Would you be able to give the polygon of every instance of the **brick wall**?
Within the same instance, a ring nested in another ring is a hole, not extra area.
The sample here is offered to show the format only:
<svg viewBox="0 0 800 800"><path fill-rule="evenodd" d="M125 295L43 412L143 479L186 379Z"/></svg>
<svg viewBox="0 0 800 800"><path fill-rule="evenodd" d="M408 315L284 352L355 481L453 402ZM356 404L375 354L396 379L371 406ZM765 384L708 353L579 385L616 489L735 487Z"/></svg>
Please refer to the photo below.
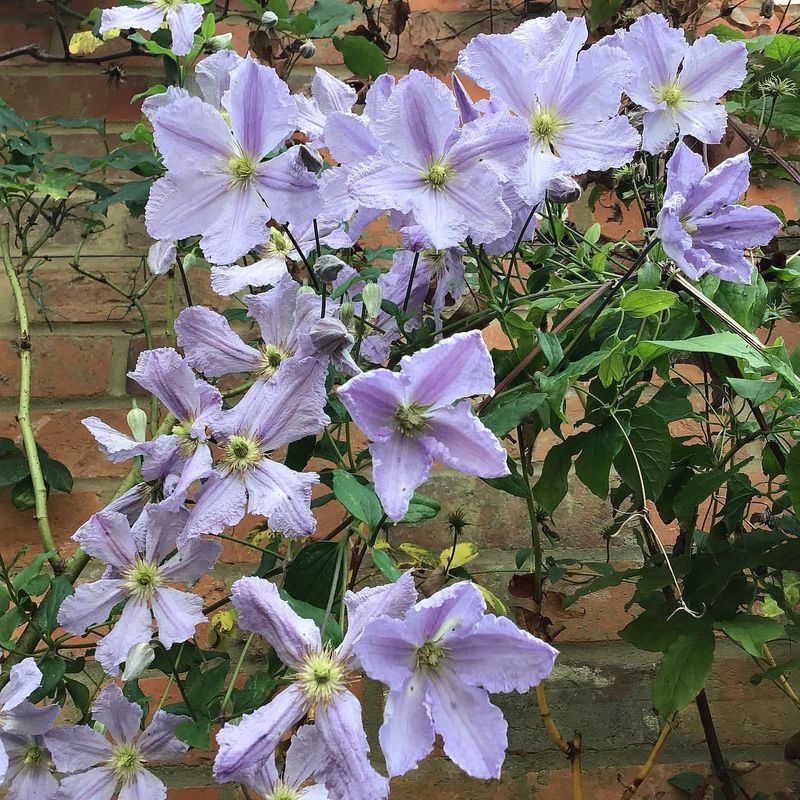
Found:
<svg viewBox="0 0 800 800"><path fill-rule="evenodd" d="M31 302L34 348L33 418L38 440L52 455L66 463L76 478L72 495L52 493L50 505L54 530L60 543L109 499L126 467L109 465L79 421L91 413L120 426L130 405L125 374L144 345L135 317L124 313L113 291L73 272L67 265L76 245L77 230L67 227L46 246L47 259L35 272L47 308L46 317ZM551 709L565 735L582 730L586 800L617 798L642 764L660 729L649 698L656 657L633 650L616 635L629 618L624 608L629 593L625 586L594 594L556 619L566 626L557 643L562 653L548 686ZM775 792L774 800L800 797L800 772L782 759L784 741L800 727L795 708L772 684L750 685L751 662L722 642L708 692L725 753L751 791ZM396 782L392 797L438 800L562 800L571 797L568 765L544 732L533 695L499 697L510 724L507 768L500 782L468 780L442 757L432 757L417 771ZM0 95L23 115L106 116L112 135L127 129L139 114L128 98L160 80L158 64L147 60L126 61L124 82L114 86L98 67L57 64L43 65L24 58L0 64ZM494 492L475 479L441 470L424 489L439 499L445 511L464 506L471 524L466 533L482 550L474 567L497 594L508 600L506 571L514 568L514 553L530 541L523 502ZM489 30L489 0L412 0L412 14L394 68L398 73L413 65L445 72L468 35ZM84 262L122 284L142 268L141 257L150 243L140 220L128 218L120 205L109 213L109 229L85 242ZM551 555L604 561L607 551L598 531L610 520L608 510L578 484L555 519L562 539ZM681 714L658 767L637 796L653 799L678 797L665 781L684 770L709 771L698 715L692 706ZM46 1L0 0L0 51L36 42L55 53L59 50ZM0 436L17 437L15 418L18 361L13 344L16 334L14 311L6 286L0 290ZM169 800L214 800L236 796L233 787L216 788L210 778L210 754L194 753L190 765L161 771L170 786ZM5 553L37 542L32 513L13 510L5 495L0 503L0 545ZM199 588L210 598L222 594L252 557L244 547L227 544L224 559ZM449 542L443 521L432 521L415 529L395 532L393 539L444 548ZM519 22L520 6L505 0L494 3L494 31L508 30ZM619 565L639 561L638 549L631 534L614 539L610 558ZM158 283L145 300L156 334L164 330L164 288ZM369 731L374 742L380 715L379 688L364 686ZM98 142L90 136L68 134L59 145L74 152L92 153ZM191 278L196 296L211 300L206 274L198 270ZM338 52L321 46L314 63L339 66ZM297 89L308 77L312 66L306 62L292 76ZM79 0L72 6L87 11L94 3ZM243 52L242 28L238 28L238 50ZM86 576L100 577L91 565ZM775 202L772 188L762 190Z"/></svg>

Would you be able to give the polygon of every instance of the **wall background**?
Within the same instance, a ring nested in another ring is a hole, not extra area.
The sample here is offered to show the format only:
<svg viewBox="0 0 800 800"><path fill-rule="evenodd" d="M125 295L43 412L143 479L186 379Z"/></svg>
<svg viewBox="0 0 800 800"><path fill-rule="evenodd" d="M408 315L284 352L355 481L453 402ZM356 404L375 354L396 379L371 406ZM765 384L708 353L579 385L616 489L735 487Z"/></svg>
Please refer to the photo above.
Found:
<svg viewBox="0 0 800 800"><path fill-rule="evenodd" d="M50 499L51 521L60 543L109 499L127 467L108 464L79 420L91 414L120 427L130 406L126 373L143 347L143 337L112 291L76 274L68 265L78 243L78 229L66 228L45 247L47 258L34 272L47 307L46 317L30 302L34 342L34 424L40 444L69 467L76 481L71 495L54 492ZM645 759L661 727L650 702L650 685L656 660L622 642L616 633L630 618L624 607L630 593L625 586L597 593L563 613L554 607L553 618L566 626L556 643L562 653L547 689L551 710L566 737L579 728L583 734L586 800L618 799ZM776 800L800 799L800 769L783 759L784 742L800 728L800 719L790 702L770 684L750 685L754 666L733 644L721 642L708 693L725 754L752 792L763 791ZM533 695L499 697L510 725L507 766L501 781L484 782L467 779L442 757L431 757L420 770L394 782L392 799L443 800L565 800L571 797L568 764L546 736ZM126 129L140 116L129 97L161 81L159 63L145 59L124 60L124 80L116 86L98 66L41 63L21 58L0 64L0 97L24 116L55 114L77 117L107 117L112 135ZM440 470L424 489L443 503L440 519L393 534L394 542L411 541L436 549L449 545L445 512L464 507L471 525L465 535L482 549L474 570L487 570L486 583L507 602L506 575L491 570L514 568L514 553L529 543L523 502L494 492L478 480ZM411 0L411 15L393 69L399 75L413 66L446 75L464 43L477 32L509 31L527 16L551 12L554 7L522 0ZM128 218L124 205L111 206L108 229L84 243L85 263L124 285L137 270L150 242L141 220ZM608 511L577 482L554 522L562 539L551 555L599 561L607 557L600 531L610 520ZM686 797L666 784L666 779L685 770L708 771L703 735L693 705L683 712L655 771L637 796L649 800ZM49 52L61 52L48 4L42 0L0 0L0 52L36 42ZM18 437L15 419L18 361L13 343L17 335L12 302L6 285L0 291L0 436ZM210 755L194 752L192 764L168 772L169 800L232 800L234 787L216 787L209 773ZM37 540L32 513L15 511L6 494L0 498L0 548L4 555ZM227 542L223 560L200 588L212 600L241 573L252 552ZM313 62L304 62L292 76L295 90L308 83L315 64L341 70L339 54L331 47L320 47ZM765 184L752 199L784 205L788 217L797 217L797 199L783 186ZM90 156L100 144L92 133L62 134L55 146ZM639 552L630 533L611 542L610 557L617 566L637 562ZM364 686L364 704L373 741L380 722L381 700L377 686ZM165 310L163 282L146 296L155 332L163 331ZM733 15L740 27L757 27L759 4L744 3ZM213 301L205 273L197 269L191 279L196 301ZM598 207L598 221L631 228L613 207ZM565 0L564 9L580 14L581 0ZM78 0L72 7L88 12L97 2ZM239 26L236 45L241 53L247 46ZM540 464L549 443L542 437L538 459ZM709 5L704 17L710 20L719 14ZM86 577L100 577L90 566Z"/></svg>

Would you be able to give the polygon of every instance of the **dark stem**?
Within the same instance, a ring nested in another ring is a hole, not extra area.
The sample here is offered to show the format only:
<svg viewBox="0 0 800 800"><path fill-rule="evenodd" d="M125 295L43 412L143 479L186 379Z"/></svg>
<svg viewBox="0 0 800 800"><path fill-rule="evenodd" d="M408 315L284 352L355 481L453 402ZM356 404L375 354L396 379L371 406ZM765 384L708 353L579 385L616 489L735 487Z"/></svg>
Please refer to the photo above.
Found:
<svg viewBox="0 0 800 800"><path fill-rule="evenodd" d="M721 789L725 800L736 800L736 792L733 786L725 764L719 741L705 690L703 689L697 696L695 700L715 774L721 783Z"/></svg>
<svg viewBox="0 0 800 800"><path fill-rule="evenodd" d="M415 253L408 284L406 291L402 308L404 313L407 309L417 268L420 256L419 252Z"/></svg>

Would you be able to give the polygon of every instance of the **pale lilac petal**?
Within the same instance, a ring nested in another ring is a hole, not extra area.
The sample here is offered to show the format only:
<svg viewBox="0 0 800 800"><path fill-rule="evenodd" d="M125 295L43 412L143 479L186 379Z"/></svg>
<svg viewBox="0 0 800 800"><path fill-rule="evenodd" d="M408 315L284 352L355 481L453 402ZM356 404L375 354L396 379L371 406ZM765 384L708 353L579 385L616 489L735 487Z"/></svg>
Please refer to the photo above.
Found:
<svg viewBox="0 0 800 800"><path fill-rule="evenodd" d="M206 102L219 110L222 106L222 98L229 88L232 71L242 64L243 60L234 50L224 49L199 62L195 68L195 77Z"/></svg>
<svg viewBox="0 0 800 800"><path fill-rule="evenodd" d="M144 602L130 598L113 628L98 642L96 650L96 659L109 675L116 675L119 671L118 667L127 659L130 649L136 644L150 641L152 634L152 624L150 610Z"/></svg>
<svg viewBox="0 0 800 800"><path fill-rule="evenodd" d="M257 370L259 363L259 355L256 349L244 343L221 314L201 306L193 306L183 310L175 321L175 328L178 345L183 349L186 359L192 367L209 377L221 377L227 374ZM233 270L241 271L246 268L232 267Z"/></svg>
<svg viewBox="0 0 800 800"><path fill-rule="evenodd" d="M106 726L113 740L119 744L133 741L139 731L139 727L142 717L142 710L139 705L130 701L124 696L120 687L113 683L107 685L96 698L92 706L92 716Z"/></svg>
<svg viewBox="0 0 800 800"><path fill-rule="evenodd" d="M99 450L113 463L120 463L144 452L143 443L137 441L130 436L122 433L109 426L97 417L91 416L80 421L87 428L99 445Z"/></svg>
<svg viewBox="0 0 800 800"><path fill-rule="evenodd" d="M292 96L296 106L296 118L297 130L309 137L314 142L315 146L319 146L321 136L323 132L326 118L315 99L300 94Z"/></svg>
<svg viewBox="0 0 800 800"><path fill-rule="evenodd" d="M356 593L349 591L345 594L344 600L347 610L347 630L343 641L337 650L338 655L343 659L348 658L352 655L354 647L366 625L377 618L387 622L391 619L400 619L411 609L418 598L412 572L404 572L395 582L383 586L366 588Z"/></svg>
<svg viewBox="0 0 800 800"><path fill-rule="evenodd" d="M173 644L187 641L194 635L196 627L204 623L206 619L202 612L203 598L190 592L184 592L173 588L160 586L156 589L151 600L153 613L158 629L158 638L165 648L169 649Z"/></svg>
<svg viewBox="0 0 800 800"><path fill-rule="evenodd" d="M171 348L164 347L142 352L137 361L136 369L128 373L128 377L135 381L146 390L158 397L175 417L184 422L192 420L200 406L199 396L196 386L196 379L187 361Z"/></svg>
<svg viewBox="0 0 800 800"><path fill-rule="evenodd" d="M588 37L588 31L585 18L578 17L569 20L557 48L548 55L542 62L540 70L537 97L542 108L558 108L572 85L577 67L577 57Z"/></svg>
<svg viewBox="0 0 800 800"><path fill-rule="evenodd" d="M721 103L714 101L687 101L675 109L674 116L680 127L681 136L691 136L705 143L715 144L720 142L725 132L727 124L727 111Z"/></svg>
<svg viewBox="0 0 800 800"><path fill-rule="evenodd" d="M457 73L453 72L451 76L451 84L453 93L455 97L461 120L462 125L477 119L481 118L481 113L476 104L462 82Z"/></svg>
<svg viewBox="0 0 800 800"><path fill-rule="evenodd" d="M632 72L631 61L621 49L610 47L597 48L593 47L579 54L574 78L559 106L559 113L572 120L577 120L583 125L594 122L600 122L614 116L618 113L623 88L629 83Z"/></svg>
<svg viewBox="0 0 800 800"><path fill-rule="evenodd" d="M86 725L73 726L65 725L56 728L45 735L45 743L52 757L55 767L59 772L68 773L77 772L88 769L106 760L111 754L111 745L106 738Z"/></svg>
<svg viewBox="0 0 800 800"><path fill-rule="evenodd" d="M357 93L353 88L323 69L317 68L311 86L313 96L325 116L335 112L349 112L357 100Z"/></svg>
<svg viewBox="0 0 800 800"><path fill-rule="evenodd" d="M24 700L12 708L4 708L0 727L5 734L17 734L30 737L44 734L51 730L60 712L60 707L56 705L50 705L43 707L38 707Z"/></svg>
<svg viewBox="0 0 800 800"><path fill-rule="evenodd" d="M304 725L296 732L286 753L284 769L284 780L289 786L299 787L314 774L322 754L318 733L313 725Z"/></svg>
<svg viewBox="0 0 800 800"><path fill-rule="evenodd" d="M337 390L337 394L355 422L370 439L381 439L392 435L395 429L394 417L404 398L405 381L399 374L384 370L377 370L355 376Z"/></svg>
<svg viewBox="0 0 800 800"><path fill-rule="evenodd" d="M415 489L427 479L433 460L418 440L398 432L384 440L371 442L369 448L373 461L373 479L376 492L389 519L396 522L402 519L406 513Z"/></svg>
<svg viewBox="0 0 800 800"><path fill-rule="evenodd" d="M446 407L459 399L475 395L491 394L494 390L495 377L491 357L479 331L471 331L456 334L430 347L419 351L412 356L404 356L400 363L402 376L408 381L408 399L421 406Z"/></svg>
<svg viewBox="0 0 800 800"><path fill-rule="evenodd" d="M170 494L163 502L164 509L176 511L181 509L193 484L205 478L212 473L213 459L209 446L204 442L197 442L195 448L194 453L186 460L180 472L180 476L177 482L170 490Z"/></svg>
<svg viewBox="0 0 800 800"><path fill-rule="evenodd" d="M699 278L699 273L686 261L686 255L692 246L692 239L681 224L679 208L674 207L678 204L669 198L657 216L658 224L656 234L660 240L667 256L673 260L679 268L683 270L694 279ZM673 197L678 201L682 199L679 194Z"/></svg>
<svg viewBox="0 0 800 800"><path fill-rule="evenodd" d="M686 260L692 269L681 268L691 277L698 277L707 272L721 279L740 284L750 284L754 266L744 255L741 250L725 247L715 247L707 245L690 250L686 254Z"/></svg>
<svg viewBox="0 0 800 800"><path fill-rule="evenodd" d="M260 64L249 56L230 76L230 89L222 100L230 115L231 125L237 140L245 152L259 159L274 149L295 130L296 108L286 83L282 81L273 68Z"/></svg>
<svg viewBox="0 0 800 800"><path fill-rule="evenodd" d="M136 543L131 531L129 522L123 514L105 509L97 513L81 528L79 537L77 532L74 538L88 554L118 568L122 568L132 563L137 555Z"/></svg>
<svg viewBox="0 0 800 800"><path fill-rule="evenodd" d="M331 800L326 788L320 784L313 784L315 785L308 786L300 790L296 800Z"/></svg>
<svg viewBox="0 0 800 800"><path fill-rule="evenodd" d="M211 271L211 281L212 289L218 294L225 296L232 295L251 286L257 286L276 285L287 273L286 263L283 258L271 257L259 260L249 265L244 266L234 265L213 265Z"/></svg>
<svg viewBox="0 0 800 800"><path fill-rule="evenodd" d="M571 29L571 21L562 10L547 16L531 19L522 23L511 32L510 37L524 42L533 56L539 61L543 61L564 44Z"/></svg>
<svg viewBox="0 0 800 800"><path fill-rule="evenodd" d="M194 501L181 543L204 533L220 533L228 526L236 525L245 514L246 504L246 491L243 483L238 477L218 474L214 472L194 496Z"/></svg>
<svg viewBox="0 0 800 800"><path fill-rule="evenodd" d="M512 184L525 203L533 206L541 203L544 198L547 187L553 179L564 175L566 168L559 157L553 154L549 146L542 142L532 141L527 153L527 158L519 168L515 170L511 178Z"/></svg>
<svg viewBox="0 0 800 800"><path fill-rule="evenodd" d="M82 635L90 625L102 623L107 620L113 607L125 597L122 587L123 581L119 579L102 579L92 583L79 585L76 589L74 594L64 599L59 609L58 616L58 622L67 631L75 635Z"/></svg>
<svg viewBox="0 0 800 800"><path fill-rule="evenodd" d="M268 291L253 295L248 295L245 299L248 315L257 322L261 336L264 341L284 348L291 338L295 322L295 311L298 300L299 284L287 273L284 265L278 281Z"/></svg>
<svg viewBox="0 0 800 800"><path fill-rule="evenodd" d="M29 767L23 767L14 778L8 792L5 796L5 800L51 800L59 787L59 782L51 773L48 767L41 764Z"/></svg>
<svg viewBox="0 0 800 800"><path fill-rule="evenodd" d="M132 528L132 532L140 550L144 550L145 561L156 564L160 563L174 547L185 526L188 515L185 509L173 510L161 502L161 504L148 504Z"/></svg>
<svg viewBox="0 0 800 800"><path fill-rule="evenodd" d="M506 452L498 438L472 413L470 401L464 401L451 408L440 409L431 414L428 421L429 429L425 431L425 443L434 459L460 472L485 478L495 478L509 475Z"/></svg>
<svg viewBox="0 0 800 800"><path fill-rule="evenodd" d="M150 482L159 481L169 476L180 472L186 459L179 449L181 442L180 438L176 434L160 435L155 439L146 443L145 455L141 469L143 480Z"/></svg>
<svg viewBox="0 0 800 800"><path fill-rule="evenodd" d="M194 32L198 30L202 22L204 13L202 5L192 2L186 2L177 7L168 11L166 16L168 26L172 34L172 51L179 56L187 55L193 47L194 41Z"/></svg>
<svg viewBox="0 0 800 800"><path fill-rule="evenodd" d="M420 643L410 636L403 621L399 619L384 619L374 620L364 627L363 633L355 644L355 652L365 673L371 678L385 684L392 690L401 690L405 685L416 668L416 650Z"/></svg>
<svg viewBox="0 0 800 800"><path fill-rule="evenodd" d="M148 267L153 275L161 275L165 274L176 265L177 253L175 242L168 240L160 240L153 244L148 250L147 261Z"/></svg>
<svg viewBox="0 0 800 800"><path fill-rule="evenodd" d="M148 760L171 761L180 761L188 749L188 745L175 737L176 726L181 722L190 719L182 715L174 715L158 709L147 727L137 740L137 745L142 755Z"/></svg>
<svg viewBox="0 0 800 800"><path fill-rule="evenodd" d="M226 724L217 735L218 752L214 764L214 774L218 781L234 780L237 775L244 775L273 753L283 737L301 718L308 710L308 701L296 685L291 685L276 695L268 704L249 714L244 715L237 725Z"/></svg>
<svg viewBox="0 0 800 800"><path fill-rule="evenodd" d="M123 29L136 28L150 32L155 32L160 28L164 18L164 9L153 5L147 5L137 8L125 6L103 10L99 30L99 34L104 34L114 29Z"/></svg>
<svg viewBox="0 0 800 800"><path fill-rule="evenodd" d="M239 780L255 792L260 797L267 797L274 789L279 779L279 774L276 767L274 753L260 763L245 772L239 773Z"/></svg>
<svg viewBox="0 0 800 800"><path fill-rule="evenodd" d="M373 122L377 120L383 112L386 103L393 91L396 85L395 77L389 73L384 73L375 79L366 94L364 109L362 114L368 121Z"/></svg>
<svg viewBox="0 0 800 800"><path fill-rule="evenodd" d="M669 108L646 112L643 117L642 149L649 153L654 154L662 153L678 134L678 123L673 110Z"/></svg>
<svg viewBox="0 0 800 800"><path fill-rule="evenodd" d="M471 777L485 779L499 778L507 746L507 724L500 710L491 703L485 690L463 684L455 674L443 668L438 671L436 680L429 682L427 694L436 731L443 737L445 754Z"/></svg>
<svg viewBox="0 0 800 800"><path fill-rule="evenodd" d="M116 775L109 767L104 766L92 769L76 775L69 775L61 780L60 787L55 800L111 800L117 786L118 781Z"/></svg>
<svg viewBox="0 0 800 800"><path fill-rule="evenodd" d="M254 184L269 207L272 217L280 223L299 223L314 218L320 210L321 203L316 175L308 170L301 157L299 147L293 147L288 150L260 165L254 179Z"/></svg>
<svg viewBox="0 0 800 800"><path fill-rule="evenodd" d="M191 584L209 573L221 555L222 549L222 544L219 540L194 538L189 540L179 548L177 553L160 568L160 575L170 580Z"/></svg>
<svg viewBox="0 0 800 800"><path fill-rule="evenodd" d="M502 114L485 115L461 127L460 136L449 152L448 160L454 170L463 169L479 161L489 166L500 179L508 178L509 169L520 166L526 156L526 148L530 139L527 122L523 119Z"/></svg>
<svg viewBox="0 0 800 800"><path fill-rule="evenodd" d="M692 218L692 224L698 229L692 235L694 240L716 247L732 247L739 250L769 243L781 228L781 222L775 214L762 206L729 206L721 209L712 216L708 217Z"/></svg>
<svg viewBox="0 0 800 800"><path fill-rule="evenodd" d="M474 629L482 618L486 605L481 593L470 581L462 581L446 587L432 596L417 603L406 617L407 635L419 644L437 639L449 633L459 635L465 634Z"/></svg>
<svg viewBox="0 0 800 800"><path fill-rule="evenodd" d="M141 108L142 112L153 125L159 111L179 98L186 98L191 96L187 90L172 85L167 87L165 91L150 96L144 99Z"/></svg>
<svg viewBox="0 0 800 800"><path fill-rule="evenodd" d="M465 636L448 639L448 665L462 682L475 686L480 686L491 692L525 692L540 683L552 670L558 651L543 641L520 629L509 618L486 615L481 618L472 632Z"/></svg>
<svg viewBox="0 0 800 800"><path fill-rule="evenodd" d="M618 116L611 119L600 121L588 125L575 124L559 133L557 145L565 165L572 176L595 170L604 170L629 163L640 144L640 136L625 116Z"/></svg>
<svg viewBox="0 0 800 800"><path fill-rule="evenodd" d="M692 100L716 100L724 95L727 91L740 87L744 81L746 74L747 50L744 41L721 41L712 34L698 38L690 47L683 61L683 66L680 77L680 85L685 94Z"/></svg>
<svg viewBox="0 0 800 800"><path fill-rule="evenodd" d="M353 164L366 160L378 152L380 145L376 137L363 117L348 113L335 112L326 119L324 132L325 144L334 159L341 163Z"/></svg>
<svg viewBox="0 0 800 800"><path fill-rule="evenodd" d="M248 511L267 517L270 528L289 537L303 537L311 535L316 528L317 522L310 508L312 488L319 483L319 475L309 472L301 473L293 470L281 463L267 458L257 464L245 474L244 479L248 494Z"/></svg>
<svg viewBox="0 0 800 800"><path fill-rule="evenodd" d="M299 616L280 595L277 586L268 580L252 577L245 577L235 582L231 590L232 602L239 615L238 626L244 630L256 632L271 644L276 653L283 663L291 667L299 667L308 653L320 650L322 645L319 629L313 621Z"/></svg>
<svg viewBox="0 0 800 800"><path fill-rule="evenodd" d="M167 789L163 782L148 770L140 768L134 774L121 788L118 796L118 800L166 800L167 794Z"/></svg>
<svg viewBox="0 0 800 800"><path fill-rule="evenodd" d="M388 782L371 765L368 759L369 747L363 725L361 704L351 692L345 690L336 695L328 705L317 707L315 713L315 725L327 750L328 758L321 760L317 773L318 777L324 784L333 800L382 800L388 796Z"/></svg>
<svg viewBox="0 0 800 800"><path fill-rule="evenodd" d="M701 156L691 152L685 144L681 143L668 163L668 196L674 193L681 193L685 200L681 210L695 218L701 218L705 215L717 211L726 205L733 204L747 191L749 184L750 165L748 153L743 153L722 162L706 174Z"/></svg>
<svg viewBox="0 0 800 800"><path fill-rule="evenodd" d="M384 720L379 733L380 744L386 760L387 771L390 777L399 776L415 768L433 749L435 734L434 726L426 701L426 696L430 682L424 674L418 672L410 675L401 686L389 692L384 711Z"/></svg>
<svg viewBox="0 0 800 800"><path fill-rule="evenodd" d="M389 161L382 157L377 156L364 162L350 172L347 182L347 188L352 197L368 208L394 209L404 212L411 211L416 197L427 185L420 169L406 164Z"/></svg>

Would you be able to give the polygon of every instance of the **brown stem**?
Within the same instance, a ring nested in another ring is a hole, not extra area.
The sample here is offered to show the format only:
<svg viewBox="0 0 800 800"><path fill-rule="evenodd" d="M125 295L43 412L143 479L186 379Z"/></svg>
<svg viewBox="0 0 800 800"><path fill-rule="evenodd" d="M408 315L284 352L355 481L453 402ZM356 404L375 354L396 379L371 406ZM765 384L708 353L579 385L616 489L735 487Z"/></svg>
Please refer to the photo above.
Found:
<svg viewBox="0 0 800 800"><path fill-rule="evenodd" d="M621 800L630 800L637 792L639 788L649 775L658 759L665 745L672 728L671 722L667 721L664 725L657 740L644 764L636 777L626 788L621 796Z"/></svg>
<svg viewBox="0 0 800 800"><path fill-rule="evenodd" d="M536 697L540 715L544 725L555 745L566 755L571 758L572 754L572 749L570 745L564 738L560 732L551 714L547 700L544 687L544 683L540 682L536 688Z"/></svg>
<svg viewBox="0 0 800 800"><path fill-rule="evenodd" d="M571 768L573 795L573 800L583 800L582 774L581 763L581 754L582 734L576 730L572 744Z"/></svg>
<svg viewBox="0 0 800 800"><path fill-rule="evenodd" d="M20 57L27 56L41 62L71 63L80 64L93 64L97 65L130 57L139 56L149 56L148 52L142 49L137 44L132 44L128 50L99 56L90 56L75 58L67 51L65 55L52 54L41 50L39 44L31 44L0 53L0 62Z"/></svg>
<svg viewBox="0 0 800 800"><path fill-rule="evenodd" d="M705 690L703 688L697 696L695 700L715 774L721 783L721 790L725 800L736 800L736 793L725 763Z"/></svg>

